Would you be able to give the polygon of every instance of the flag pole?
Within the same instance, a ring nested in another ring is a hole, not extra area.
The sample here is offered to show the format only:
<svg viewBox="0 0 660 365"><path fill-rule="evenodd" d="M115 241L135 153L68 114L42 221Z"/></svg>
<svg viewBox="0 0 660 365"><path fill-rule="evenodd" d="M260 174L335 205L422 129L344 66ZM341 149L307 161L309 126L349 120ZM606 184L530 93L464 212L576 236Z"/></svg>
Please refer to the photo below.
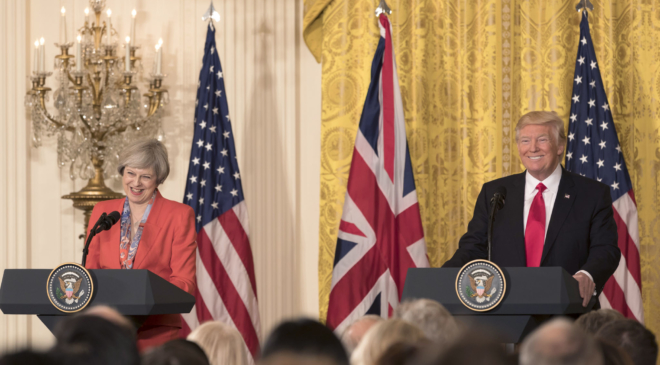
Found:
<svg viewBox="0 0 660 365"><path fill-rule="evenodd" d="M379 6L376 8L375 12L375 16L378 17L383 13L387 15L387 16L391 15L392 11L391 10L385 1L386 0L380 0Z"/></svg>
<svg viewBox="0 0 660 365"><path fill-rule="evenodd" d="M580 0L578 4L576 6L576 11L580 12L579 11L588 9L592 11L593 11L594 8L593 5L590 0Z"/></svg>
<svg viewBox="0 0 660 365"><path fill-rule="evenodd" d="M215 9L213 5L213 1L211 1L209 7L206 12L202 15L202 20L205 21L210 19L216 22L219 22L220 18L219 14ZM213 27L213 22L211 22L211 26Z"/></svg>

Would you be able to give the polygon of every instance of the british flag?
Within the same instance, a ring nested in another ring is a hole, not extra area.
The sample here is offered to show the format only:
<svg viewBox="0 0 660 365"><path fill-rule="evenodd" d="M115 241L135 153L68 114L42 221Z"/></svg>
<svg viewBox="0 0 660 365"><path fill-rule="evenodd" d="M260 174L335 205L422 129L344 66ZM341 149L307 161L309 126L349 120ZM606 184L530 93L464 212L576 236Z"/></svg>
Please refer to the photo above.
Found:
<svg viewBox="0 0 660 365"><path fill-rule="evenodd" d="M252 253L248 236L248 215L242 187L224 84L224 77L215 42L215 29L211 21L208 28L197 93L194 124L194 132L184 202L195 210L198 245L196 267L197 286L195 306L189 315L185 313L183 335L198 327L200 323L211 320L222 321L236 328L242 335L252 362L259 352L260 321L257 298L257 292Z"/></svg>
<svg viewBox="0 0 660 365"><path fill-rule="evenodd" d="M410 156L407 143L402 101L399 87L391 36L392 32L388 18L382 13L379 18L380 38L372 64L371 80L357 133L342 216L340 224L334 261L327 319L327 325L338 333L342 332L349 324L366 314L376 314L386 318L399 303L408 268L429 266Z"/></svg>
<svg viewBox="0 0 660 365"><path fill-rule="evenodd" d="M628 317L643 322L644 318L641 294L642 286L640 268L638 218L637 208L631 181L617 135L610 107L605 91L590 33L587 13L584 9L580 28L580 38L574 76L572 102L565 165L568 170L599 181L610 186L613 208L618 234L618 245L622 253L619 266L612 277L608 280L599 298L602 308L615 308Z"/></svg>

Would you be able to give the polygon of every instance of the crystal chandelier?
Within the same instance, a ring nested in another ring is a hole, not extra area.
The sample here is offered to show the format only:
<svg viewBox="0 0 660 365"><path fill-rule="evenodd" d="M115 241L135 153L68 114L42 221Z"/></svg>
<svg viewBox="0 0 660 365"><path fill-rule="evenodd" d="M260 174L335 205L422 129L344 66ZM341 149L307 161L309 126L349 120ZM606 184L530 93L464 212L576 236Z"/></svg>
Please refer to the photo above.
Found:
<svg viewBox="0 0 660 365"><path fill-rule="evenodd" d="M89 22L89 9L85 9L85 23L78 31L76 42L69 42L66 30L66 11L62 8L60 27L60 41L54 45L59 48L60 54L55 56L54 68L57 72L57 88L53 94L54 115L48 112L46 105L50 98L51 89L45 86L47 77L53 74L45 70L45 51L43 38L35 43L35 53L33 62L32 89L26 94L25 103L31 115L33 127L33 146L40 147L43 136L57 136L58 165L63 168L68 166L70 179L89 179L88 185L81 190L61 198L74 200L74 207L85 210L85 228L93 207L98 201L124 197L105 186L104 176L114 176L119 152L129 143L137 139L150 138L163 139L162 120L163 106L168 103L168 91L161 86L165 76L161 72L162 40L156 46L156 54L153 69L149 76L149 87L142 102L136 82L142 75L142 63L135 53L140 47L135 45L135 13L133 9L130 36L126 38L121 52L118 32L112 26L111 9L106 10L106 21L100 21L105 7L105 0L90 0L90 8L95 12L95 21ZM75 56L69 54L69 50L75 43Z"/></svg>

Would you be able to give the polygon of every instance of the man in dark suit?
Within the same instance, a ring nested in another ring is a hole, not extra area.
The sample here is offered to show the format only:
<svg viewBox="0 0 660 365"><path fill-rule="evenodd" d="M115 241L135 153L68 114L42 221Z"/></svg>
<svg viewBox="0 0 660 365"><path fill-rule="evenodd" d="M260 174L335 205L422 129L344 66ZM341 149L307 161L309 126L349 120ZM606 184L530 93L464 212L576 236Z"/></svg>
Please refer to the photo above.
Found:
<svg viewBox="0 0 660 365"><path fill-rule="evenodd" d="M607 185L564 170L560 163L566 142L563 122L555 112L531 112L521 117L516 127L516 140L520 157L527 171L485 183L475 203L474 215L468 226L468 232L459 240L459 247L453 257L445 263L443 267L460 267L475 259L487 259L487 233L491 199L499 187L505 187L507 192L504 208L497 212L493 227L491 261L502 267L519 267L560 266L572 274L579 284L583 305L587 306L591 296L600 291L618 266L621 254L617 244L617 230L613 215L611 196Z"/></svg>

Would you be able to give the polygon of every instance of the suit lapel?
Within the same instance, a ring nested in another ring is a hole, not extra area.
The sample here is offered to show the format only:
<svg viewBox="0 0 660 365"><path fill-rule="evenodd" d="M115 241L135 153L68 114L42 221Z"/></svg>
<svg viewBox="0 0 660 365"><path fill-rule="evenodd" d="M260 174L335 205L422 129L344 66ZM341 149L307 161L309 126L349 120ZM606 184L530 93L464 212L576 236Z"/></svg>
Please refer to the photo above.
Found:
<svg viewBox="0 0 660 365"><path fill-rule="evenodd" d="M541 265L542 265L554 243L571 209L575 199L576 194L574 188L574 183L569 173L562 168L562 177L559 186L549 225L547 232L541 260Z"/></svg>
<svg viewBox="0 0 660 365"><path fill-rule="evenodd" d="M144 226L137 251L135 255L133 269L139 269L145 258L146 258L150 251L156 243L156 239L161 229L160 218L161 207L163 203L163 198L157 190L157 195L146 222Z"/></svg>
<svg viewBox="0 0 660 365"><path fill-rule="evenodd" d="M510 237L515 248L515 251L518 256L522 266L526 265L526 256L524 234L524 226L523 222L524 206L525 182L525 172L517 175L513 182L514 188L508 195L505 203L511 207L513 214L509 215L512 219L512 225L513 229L510 233Z"/></svg>

